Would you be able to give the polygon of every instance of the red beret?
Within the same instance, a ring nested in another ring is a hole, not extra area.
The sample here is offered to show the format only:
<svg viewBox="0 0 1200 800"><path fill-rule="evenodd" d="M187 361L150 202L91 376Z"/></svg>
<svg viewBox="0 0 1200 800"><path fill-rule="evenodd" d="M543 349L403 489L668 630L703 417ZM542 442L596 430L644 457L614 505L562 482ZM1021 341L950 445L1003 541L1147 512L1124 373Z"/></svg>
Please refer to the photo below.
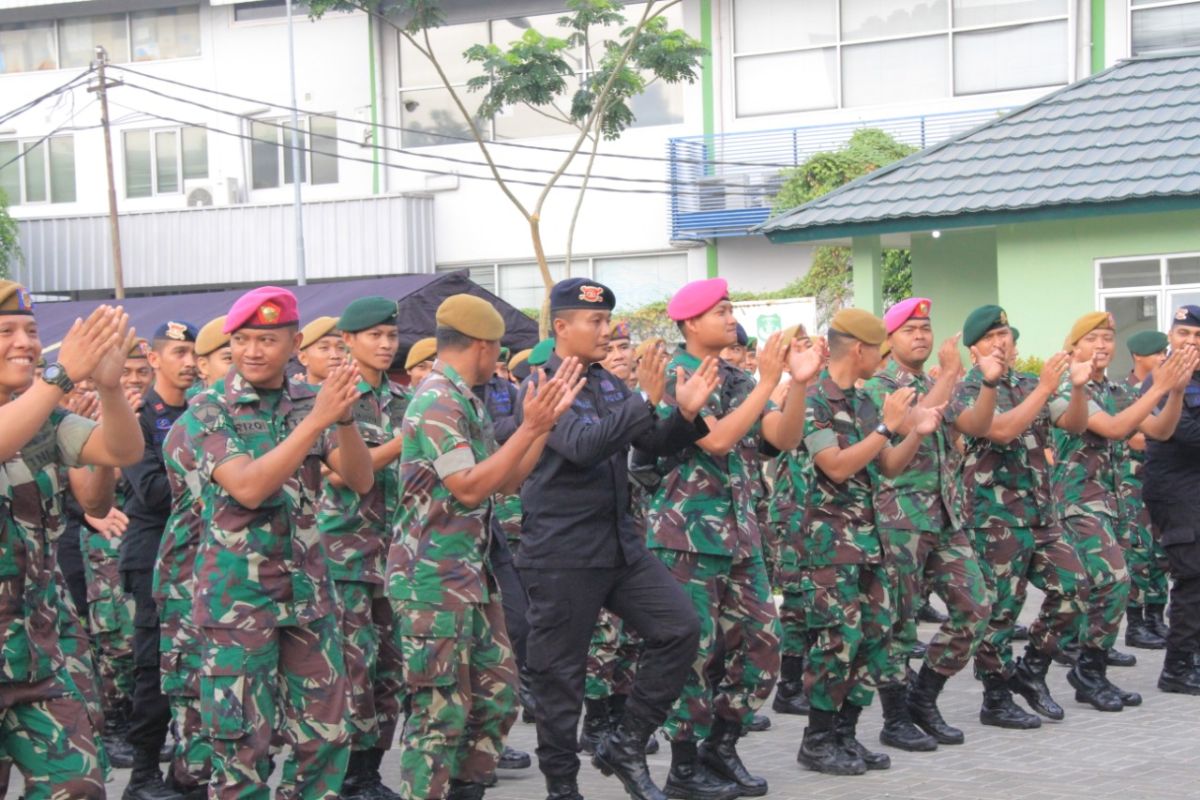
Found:
<svg viewBox="0 0 1200 800"><path fill-rule="evenodd" d="M677 291L668 303L667 313L670 318L677 322L693 318L702 315L722 300L729 298L727 282L724 278L712 278L690 282Z"/></svg>
<svg viewBox="0 0 1200 800"><path fill-rule="evenodd" d="M888 309L883 318L886 330L889 335L906 323L910 319L929 319L932 302L928 298L918 297L912 297L897 303Z"/></svg>
<svg viewBox="0 0 1200 800"><path fill-rule="evenodd" d="M272 286L264 286L249 291L237 300L230 309L223 327L223 332L228 334L243 328L276 328L298 324L299 320L297 300L293 293L286 289Z"/></svg>

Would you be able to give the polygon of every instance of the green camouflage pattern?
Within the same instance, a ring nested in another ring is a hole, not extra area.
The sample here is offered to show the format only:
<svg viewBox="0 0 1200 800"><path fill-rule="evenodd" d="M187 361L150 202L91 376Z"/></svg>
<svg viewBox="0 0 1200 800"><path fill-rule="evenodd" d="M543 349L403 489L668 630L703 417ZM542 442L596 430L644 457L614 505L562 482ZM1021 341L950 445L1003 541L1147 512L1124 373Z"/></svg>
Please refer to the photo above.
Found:
<svg viewBox="0 0 1200 800"><path fill-rule="evenodd" d="M201 479L204 524L195 564L195 623L202 628L234 628L256 631L278 626L306 624L333 614L332 584L315 516L321 485L321 466L335 443L331 431L318 440L299 470L256 509L247 509L211 477L216 467L237 456L261 457L289 435L310 411L316 396L311 386L286 381L282 390L259 392L234 370L225 379L199 394L176 423L187 431L188 444Z"/></svg>
<svg viewBox="0 0 1200 800"><path fill-rule="evenodd" d="M632 689L641 642L636 632L626 627L622 619L606 609L602 609L589 644L585 673L585 698L595 700L606 699L614 695L629 695Z"/></svg>
<svg viewBox="0 0 1200 800"><path fill-rule="evenodd" d="M662 726L671 742L696 741L707 738L717 717L739 726L749 725L758 709L771 694L779 674L781 633L777 613L760 551L744 559L667 549L654 550L690 599L700 622L700 638L696 658L680 695ZM720 686L710 684L710 666L719 653L724 662Z"/></svg>
<svg viewBox="0 0 1200 800"><path fill-rule="evenodd" d="M388 592L392 600L425 603L446 609L488 603L495 590L488 563L490 498L473 509L462 504L444 484L443 478L487 459L497 448L491 420L484 406L453 368L438 360L408 405L402 425L403 444L400 462L402 489L397 525L387 564Z"/></svg>
<svg viewBox="0 0 1200 800"><path fill-rule="evenodd" d="M520 537L523 512L519 494L508 495L497 494L494 500L494 516L510 545L519 541Z"/></svg>
<svg viewBox="0 0 1200 800"><path fill-rule="evenodd" d="M1127 447L1123 441L1115 441L1088 430L1076 435L1055 427L1053 434L1055 453L1053 480L1055 496L1062 517L1103 515L1115 521L1124 514L1121 484ZM1136 402L1137 396L1123 385L1106 379L1090 381L1087 385L1090 394L1089 415L1101 411L1114 416ZM1069 376L1065 376L1055 398L1060 402L1068 403L1071 390Z"/></svg>
<svg viewBox="0 0 1200 800"><path fill-rule="evenodd" d="M1130 579L1122 548L1116 537L1113 527L1116 520L1106 515L1098 514L1094 516L1069 516L1064 519L1064 539L1074 547L1087 577L1087 590L1085 596L1086 617L1079 621L1077 632L1079 643L1086 647L1095 647L1107 650L1115 645L1119 627L1129 601Z"/></svg>
<svg viewBox="0 0 1200 800"><path fill-rule="evenodd" d="M87 588L89 627L99 673L102 703L107 714L129 700L133 690L134 678L133 634L134 598L124 590L118 565L119 553L119 541L83 525L81 529L83 559Z"/></svg>
<svg viewBox="0 0 1200 800"><path fill-rule="evenodd" d="M1116 526L1118 538L1126 548L1125 556L1131 579L1130 606L1165 605L1168 600L1168 564L1166 554L1153 531L1148 510L1142 500L1142 475L1146 457L1145 452L1125 446L1119 485L1122 515ZM1126 389L1135 395L1140 392L1141 382L1131 373L1124 382Z"/></svg>
<svg viewBox="0 0 1200 800"><path fill-rule="evenodd" d="M745 559L761 554L762 544L757 509L762 480L756 480L759 455L763 443L760 419L726 456L712 456L695 444L686 449L675 459L651 498L647 516L648 546L651 550L668 550ZM701 416L710 419L720 419L739 406L754 389L754 381L745 372L722 361L719 366L720 384L700 411ZM680 347L668 363L666 389L656 411L662 419L669 417L677 406L674 396L678 368L682 368L685 381L700 367L701 361ZM769 403L765 413L777 408Z"/></svg>
<svg viewBox="0 0 1200 800"><path fill-rule="evenodd" d="M986 528L969 530L992 602L991 615L975 654L975 672L977 676L989 675L1010 676L1015 667L1011 646L1014 626L1025 600L1027 584L1031 583L1046 594L1038 615L1029 630L1030 643L1043 653L1053 655L1060 653L1064 643L1072 639L1084 611L1083 595L1087 586L1087 576L1075 550L1057 529Z"/></svg>
<svg viewBox="0 0 1200 800"><path fill-rule="evenodd" d="M411 702L411 715L402 734L399 794L412 798L447 798L451 780L483 784L492 776L505 739L516 717L517 667L504 624L502 605L496 593L487 601L452 608L416 602L399 602L395 607L404 666L403 675ZM429 386L429 378L422 385L422 390Z"/></svg>
<svg viewBox="0 0 1200 800"><path fill-rule="evenodd" d="M349 757L348 683L345 677L340 633L333 614L304 625L272 626L261 628L206 628L200 686L200 729L213 748L209 797L225 800L268 800L272 736L277 730L291 750L284 763L276 797L333 800L339 795Z"/></svg>
<svg viewBox="0 0 1200 800"><path fill-rule="evenodd" d="M374 583L338 580L335 584L339 606L346 672L350 685L351 731L352 749L389 748L393 740L403 695L402 666L396 657L399 652L395 646L383 646L394 634L395 626L391 606L382 595L382 587ZM386 731L390 736L381 735L381 720Z"/></svg>
<svg viewBox="0 0 1200 800"><path fill-rule="evenodd" d="M212 776L212 747L210 741L202 735L201 712L198 696L173 695L168 697L171 713L171 725L178 737L167 772L176 787L183 794L189 789L207 784ZM197 674L197 687L199 679Z"/></svg>
<svg viewBox="0 0 1200 800"><path fill-rule="evenodd" d="M874 693L872 688L880 683L888 665L888 654L893 618L890 578L882 563L840 564L806 568L801 575L801 598L807 612L806 625L811 643L804 666L804 687L812 708L837 713L847 702L862 707L870 705Z"/></svg>
<svg viewBox="0 0 1200 800"><path fill-rule="evenodd" d="M807 609L805 605L805 596L798 591L798 580L795 589L788 587L782 589L782 597L778 611L781 630L781 657L802 657L806 655L810 645L807 626Z"/></svg>
<svg viewBox="0 0 1200 800"><path fill-rule="evenodd" d="M771 492L767 499L767 522L763 534L764 554L772 587L782 590L785 582L783 561L788 560L793 575L799 570L799 554L789 543L789 531L802 531L809 486L813 480L812 463L808 452L801 447L780 454L776 460L775 476Z"/></svg>
<svg viewBox="0 0 1200 800"><path fill-rule="evenodd" d="M894 530L926 531L936 533L962 526L957 512L958 504L957 459L950 456L953 447L948 426L944 423L930 435L923 437L913 458L901 474L893 478L876 474L874 505L878 527ZM872 402L876 410L876 417L881 418L885 396L903 388L912 388L920 398L928 394L935 382L926 374L908 371L890 359L886 366L864 385L862 390Z"/></svg>

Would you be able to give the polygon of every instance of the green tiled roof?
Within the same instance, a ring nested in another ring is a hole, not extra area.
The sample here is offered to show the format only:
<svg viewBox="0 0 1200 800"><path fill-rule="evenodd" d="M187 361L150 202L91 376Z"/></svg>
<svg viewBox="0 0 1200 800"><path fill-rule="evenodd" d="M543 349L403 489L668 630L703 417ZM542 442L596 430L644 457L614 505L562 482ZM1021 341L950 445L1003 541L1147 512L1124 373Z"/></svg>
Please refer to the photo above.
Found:
<svg viewBox="0 0 1200 800"><path fill-rule="evenodd" d="M772 218L755 229L775 241L815 240L876 233L909 231L1085 214L1200 206L1200 51L1127 60L968 132L896 162L810 202Z"/></svg>

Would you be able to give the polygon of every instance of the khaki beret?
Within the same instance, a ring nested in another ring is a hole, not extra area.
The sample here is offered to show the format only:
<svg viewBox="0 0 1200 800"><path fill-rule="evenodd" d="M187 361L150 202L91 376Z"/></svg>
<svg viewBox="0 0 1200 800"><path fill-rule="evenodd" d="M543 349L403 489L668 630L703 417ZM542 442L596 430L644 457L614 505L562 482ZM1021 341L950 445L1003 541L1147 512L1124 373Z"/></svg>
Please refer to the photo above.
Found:
<svg viewBox="0 0 1200 800"><path fill-rule="evenodd" d="M488 341L498 341L504 336L506 328L503 319L497 310L487 301L469 294L457 294L447 298L438 307L435 317L438 326L452 329L470 338Z"/></svg>
<svg viewBox="0 0 1200 800"><path fill-rule="evenodd" d="M148 340L139 337L134 342L130 350L127 354L126 358L147 358L150 349Z"/></svg>
<svg viewBox="0 0 1200 800"><path fill-rule="evenodd" d="M781 338L786 341L795 340L810 340L811 338L803 325L798 324L784 328L781 332Z"/></svg>
<svg viewBox="0 0 1200 800"><path fill-rule="evenodd" d="M532 351L532 349L525 349L514 354L508 362L508 367L510 371L518 365L528 360L528 358Z"/></svg>
<svg viewBox="0 0 1200 800"><path fill-rule="evenodd" d="M864 309L848 308L840 311L836 314L830 324L830 330L845 335L852 337L865 344L879 346L886 340L886 329L882 320Z"/></svg>
<svg viewBox="0 0 1200 800"><path fill-rule="evenodd" d="M28 291L19 283L9 280L0 280L0 314L16 314L33 315L33 302Z"/></svg>
<svg viewBox="0 0 1200 800"><path fill-rule="evenodd" d="M222 315L206 323L200 330L196 337L195 352L197 356L207 356L230 343L230 335L223 332L226 316Z"/></svg>
<svg viewBox="0 0 1200 800"><path fill-rule="evenodd" d="M338 322L337 318L330 316L322 316L313 320L303 327L300 349L304 350L313 345L320 339L335 332Z"/></svg>
<svg viewBox="0 0 1200 800"><path fill-rule="evenodd" d="M417 341L410 348L406 357L405 366L405 370L410 370L415 366L423 362L435 358L437 350L436 338L432 337L428 337Z"/></svg>
<svg viewBox="0 0 1200 800"><path fill-rule="evenodd" d="M640 343L635 350L635 358L639 359L643 358L659 345L665 345L665 340L660 337L653 337Z"/></svg>
<svg viewBox="0 0 1200 800"><path fill-rule="evenodd" d="M891 342L886 341L881 345L880 352L881 358L885 358L889 356L891 352Z"/></svg>
<svg viewBox="0 0 1200 800"><path fill-rule="evenodd" d="M1105 328L1115 331L1115 322L1110 312L1094 311L1083 315L1074 323L1065 341L1065 347L1069 348L1073 347L1085 336L1095 330Z"/></svg>

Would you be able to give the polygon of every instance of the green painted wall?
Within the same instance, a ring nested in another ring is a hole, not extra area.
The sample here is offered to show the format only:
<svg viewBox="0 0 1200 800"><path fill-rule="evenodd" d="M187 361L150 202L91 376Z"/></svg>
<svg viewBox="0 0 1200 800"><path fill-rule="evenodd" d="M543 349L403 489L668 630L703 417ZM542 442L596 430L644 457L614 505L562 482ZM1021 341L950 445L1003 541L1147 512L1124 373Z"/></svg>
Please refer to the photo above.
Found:
<svg viewBox="0 0 1200 800"><path fill-rule="evenodd" d="M933 299L932 319L936 342L959 332L968 312L981 305L995 302L997 288L996 237L993 229L977 230L947 230L935 239L929 233L913 234L911 238L911 251L913 259L913 294Z"/></svg>
<svg viewBox="0 0 1200 800"><path fill-rule="evenodd" d="M996 301L1006 309L1013 324L1021 329L1021 353L1043 355L1059 350L1073 320L1096 307L1094 259L1200 250L1200 210L1157 214L1142 214L1008 225L996 227ZM914 289L920 273L914 247Z"/></svg>

